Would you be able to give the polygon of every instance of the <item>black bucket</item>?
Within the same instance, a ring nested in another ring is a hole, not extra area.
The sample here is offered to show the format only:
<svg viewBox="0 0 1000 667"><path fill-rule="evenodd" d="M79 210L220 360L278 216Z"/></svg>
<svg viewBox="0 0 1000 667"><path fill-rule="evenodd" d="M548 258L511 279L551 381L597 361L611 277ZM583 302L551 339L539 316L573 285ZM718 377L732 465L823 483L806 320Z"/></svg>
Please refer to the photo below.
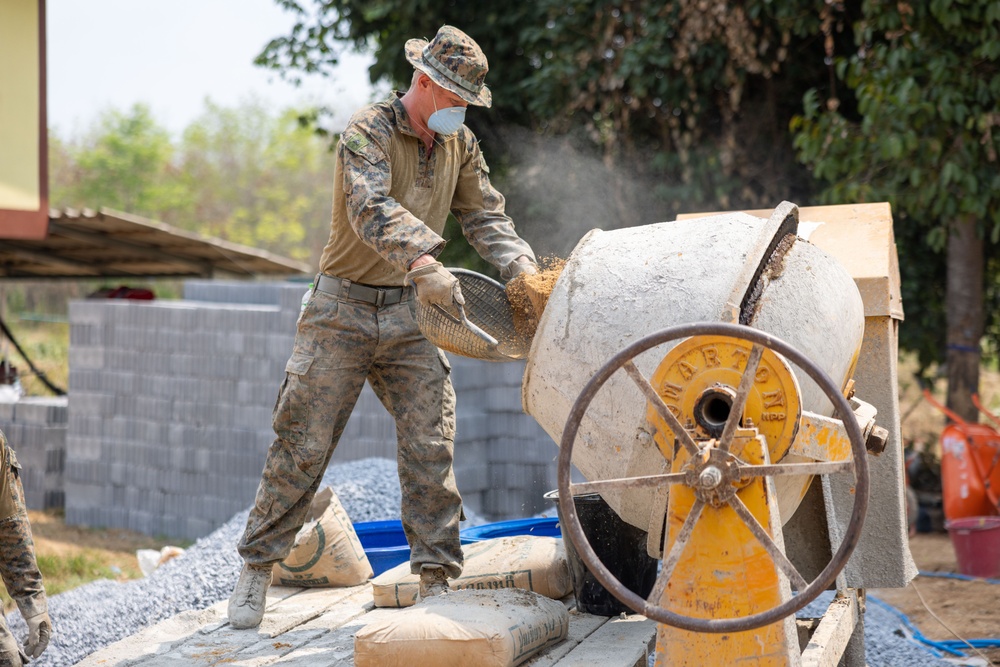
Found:
<svg viewBox="0 0 1000 667"><path fill-rule="evenodd" d="M649 556L646 548L647 532L633 526L622 520L598 493L574 496L576 512L585 536L599 559L611 573L628 589L644 599L651 593L657 574L658 560ZM568 563L573 582L576 604L579 611L595 615L610 616L634 612L611 594L589 571L577 552L566 530L562 534ZM566 526L562 512L558 504L558 490L545 493L545 498L556 501L560 524Z"/></svg>

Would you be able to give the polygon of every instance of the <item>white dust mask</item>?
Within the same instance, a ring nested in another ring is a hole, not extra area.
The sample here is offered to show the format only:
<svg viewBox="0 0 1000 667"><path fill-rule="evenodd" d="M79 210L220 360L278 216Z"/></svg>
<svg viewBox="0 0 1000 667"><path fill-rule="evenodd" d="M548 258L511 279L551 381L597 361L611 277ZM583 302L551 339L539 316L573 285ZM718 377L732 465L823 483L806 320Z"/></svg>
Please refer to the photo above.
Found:
<svg viewBox="0 0 1000 667"><path fill-rule="evenodd" d="M459 106L443 108L439 110L436 106L436 102L432 91L432 101L434 101L435 111L428 119L427 124L429 129L439 134L447 136L456 133L464 122L466 110L466 108Z"/></svg>

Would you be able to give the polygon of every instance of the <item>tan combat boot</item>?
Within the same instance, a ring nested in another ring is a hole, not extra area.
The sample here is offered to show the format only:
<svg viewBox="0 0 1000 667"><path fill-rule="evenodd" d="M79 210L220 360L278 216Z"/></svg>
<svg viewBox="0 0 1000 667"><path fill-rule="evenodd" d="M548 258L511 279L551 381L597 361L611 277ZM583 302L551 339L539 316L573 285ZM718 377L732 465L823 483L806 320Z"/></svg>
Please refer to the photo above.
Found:
<svg viewBox="0 0 1000 667"><path fill-rule="evenodd" d="M243 629L257 627L261 622L264 613L266 592L270 584L272 574L272 565L260 566L244 564L239 579L229 600L228 611L228 616L231 627L238 629Z"/></svg>
<svg viewBox="0 0 1000 667"><path fill-rule="evenodd" d="M419 587L419 599L423 599L444 594L450 590L447 576L443 568L439 566L423 566L421 569Z"/></svg>

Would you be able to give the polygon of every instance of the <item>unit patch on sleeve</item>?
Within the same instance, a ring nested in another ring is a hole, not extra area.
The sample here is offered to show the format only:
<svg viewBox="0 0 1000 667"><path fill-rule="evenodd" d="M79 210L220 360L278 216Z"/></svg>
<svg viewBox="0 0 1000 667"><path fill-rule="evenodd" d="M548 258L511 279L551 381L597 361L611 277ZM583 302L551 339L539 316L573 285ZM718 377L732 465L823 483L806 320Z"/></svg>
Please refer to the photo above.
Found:
<svg viewBox="0 0 1000 667"><path fill-rule="evenodd" d="M369 144L369 140L361 134L356 133L349 137L348 137L345 144L348 149L357 154L362 154L361 151Z"/></svg>

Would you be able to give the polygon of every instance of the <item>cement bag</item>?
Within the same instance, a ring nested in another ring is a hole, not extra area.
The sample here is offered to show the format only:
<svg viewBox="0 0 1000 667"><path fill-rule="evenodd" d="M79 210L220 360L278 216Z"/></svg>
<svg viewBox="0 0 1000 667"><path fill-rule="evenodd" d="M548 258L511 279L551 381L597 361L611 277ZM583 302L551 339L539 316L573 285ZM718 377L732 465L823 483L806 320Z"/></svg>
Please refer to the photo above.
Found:
<svg viewBox="0 0 1000 667"><path fill-rule="evenodd" d="M297 534L289 555L272 570L272 581L273 585L305 587L352 586L366 582L373 574L372 568L348 516L330 487L325 487L316 495L306 522Z"/></svg>
<svg viewBox="0 0 1000 667"><path fill-rule="evenodd" d="M572 580L569 572L562 540L550 537L524 535L496 538L462 546L465 561L461 577L449 581L453 591L464 589L501 589L516 588L533 591L549 598L560 599L572 592ZM377 607L405 607L415 604L419 589L419 575L410 574L410 563L404 563L383 573L372 580L374 601Z"/></svg>
<svg viewBox="0 0 1000 667"><path fill-rule="evenodd" d="M355 634L354 665L360 667L506 667L520 664L542 649L565 639L568 633L569 615L564 604L531 592L512 589L495 591L477 590L461 590L426 599L419 604L368 625Z"/></svg>

